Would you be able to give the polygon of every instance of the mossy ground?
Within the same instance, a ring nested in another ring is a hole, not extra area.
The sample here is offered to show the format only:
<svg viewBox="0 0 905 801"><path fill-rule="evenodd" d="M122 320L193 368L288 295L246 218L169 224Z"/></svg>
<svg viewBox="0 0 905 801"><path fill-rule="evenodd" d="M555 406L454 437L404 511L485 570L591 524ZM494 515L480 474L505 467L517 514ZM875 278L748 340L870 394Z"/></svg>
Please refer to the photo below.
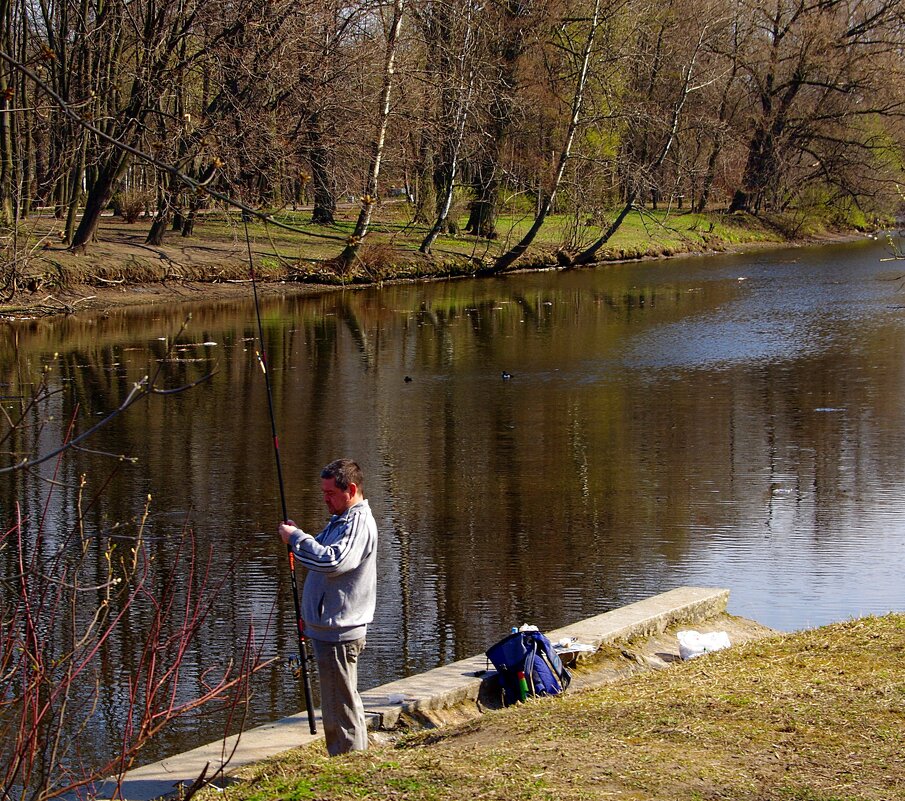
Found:
<svg viewBox="0 0 905 801"><path fill-rule="evenodd" d="M433 801L474 798L501 801L604 799L643 801L706 799L793 801L905 800L905 614L891 614L745 643L725 651L604 686L593 687L487 714L463 724L413 734L397 743L334 759L327 758L321 745L295 751L243 770L240 781L223 791L204 790L204 797L243 801L279 799L402 799Z"/></svg>

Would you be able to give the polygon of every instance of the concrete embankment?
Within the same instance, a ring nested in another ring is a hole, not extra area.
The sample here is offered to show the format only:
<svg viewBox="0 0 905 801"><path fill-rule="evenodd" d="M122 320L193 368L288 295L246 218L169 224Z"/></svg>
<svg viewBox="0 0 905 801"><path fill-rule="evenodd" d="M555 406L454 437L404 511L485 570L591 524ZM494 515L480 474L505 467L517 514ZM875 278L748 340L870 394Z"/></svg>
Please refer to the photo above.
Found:
<svg viewBox="0 0 905 801"><path fill-rule="evenodd" d="M681 587L547 633L553 643L568 638L596 648L630 642L642 645L622 654L638 663L638 669L661 667L678 658L678 644L673 637L662 636L669 627L690 626L707 631L707 624L734 628L729 638L758 636L767 630L755 624L748 626L732 622L725 613L729 595L728 589ZM204 773L208 777L223 777L245 765L312 742L323 735L310 735L305 713L300 713L247 731L241 734L129 771L123 778L119 793L125 801L144 801L174 794ZM460 716L481 714L482 688L486 694L490 675L486 658L482 654L362 692L362 696L371 729L390 730L400 725L435 725ZM99 789L98 798L110 798L116 786L112 780ZM610 680L628 671L612 670ZM581 676L572 686L582 685ZM318 731L322 729L318 710Z"/></svg>

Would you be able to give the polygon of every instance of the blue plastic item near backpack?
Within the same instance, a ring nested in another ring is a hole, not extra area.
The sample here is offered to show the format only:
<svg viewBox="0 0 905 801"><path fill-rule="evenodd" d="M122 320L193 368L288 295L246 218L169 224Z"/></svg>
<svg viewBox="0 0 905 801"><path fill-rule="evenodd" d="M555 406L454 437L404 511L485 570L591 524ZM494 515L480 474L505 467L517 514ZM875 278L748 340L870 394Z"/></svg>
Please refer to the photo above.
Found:
<svg viewBox="0 0 905 801"><path fill-rule="evenodd" d="M567 688L571 680L571 675L562 663L547 637L538 631L524 631L511 634L488 649L485 654L498 672L504 702L507 706L520 700L518 673L523 671L527 683L529 696L558 695Z"/></svg>

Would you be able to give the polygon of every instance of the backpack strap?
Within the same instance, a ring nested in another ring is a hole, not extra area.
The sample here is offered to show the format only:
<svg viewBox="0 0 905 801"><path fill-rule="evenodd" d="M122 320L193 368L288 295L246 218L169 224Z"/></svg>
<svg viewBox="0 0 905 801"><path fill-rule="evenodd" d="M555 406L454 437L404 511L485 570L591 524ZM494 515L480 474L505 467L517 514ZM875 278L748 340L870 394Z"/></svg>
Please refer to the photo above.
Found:
<svg viewBox="0 0 905 801"><path fill-rule="evenodd" d="M524 639L526 654L524 662L524 674L528 685L528 689L531 696L536 696L536 692L533 679L534 675L534 664L537 654L537 641L532 632L528 632Z"/></svg>
<svg viewBox="0 0 905 801"><path fill-rule="evenodd" d="M564 665L547 637L539 632L534 636L535 644L535 649L539 646L551 669L560 681L563 691L569 686L571 679L571 675Z"/></svg>

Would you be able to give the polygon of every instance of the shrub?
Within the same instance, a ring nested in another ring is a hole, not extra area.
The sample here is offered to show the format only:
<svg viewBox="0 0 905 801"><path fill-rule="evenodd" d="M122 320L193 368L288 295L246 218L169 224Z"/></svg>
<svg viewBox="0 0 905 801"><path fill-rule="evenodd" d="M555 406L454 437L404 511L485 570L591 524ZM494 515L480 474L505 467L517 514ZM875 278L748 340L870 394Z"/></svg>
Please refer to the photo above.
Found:
<svg viewBox="0 0 905 801"><path fill-rule="evenodd" d="M147 191L137 190L127 190L116 194L113 203L115 213L119 214L122 218L124 222L131 224L136 222L142 214L147 209L153 198L151 193Z"/></svg>

